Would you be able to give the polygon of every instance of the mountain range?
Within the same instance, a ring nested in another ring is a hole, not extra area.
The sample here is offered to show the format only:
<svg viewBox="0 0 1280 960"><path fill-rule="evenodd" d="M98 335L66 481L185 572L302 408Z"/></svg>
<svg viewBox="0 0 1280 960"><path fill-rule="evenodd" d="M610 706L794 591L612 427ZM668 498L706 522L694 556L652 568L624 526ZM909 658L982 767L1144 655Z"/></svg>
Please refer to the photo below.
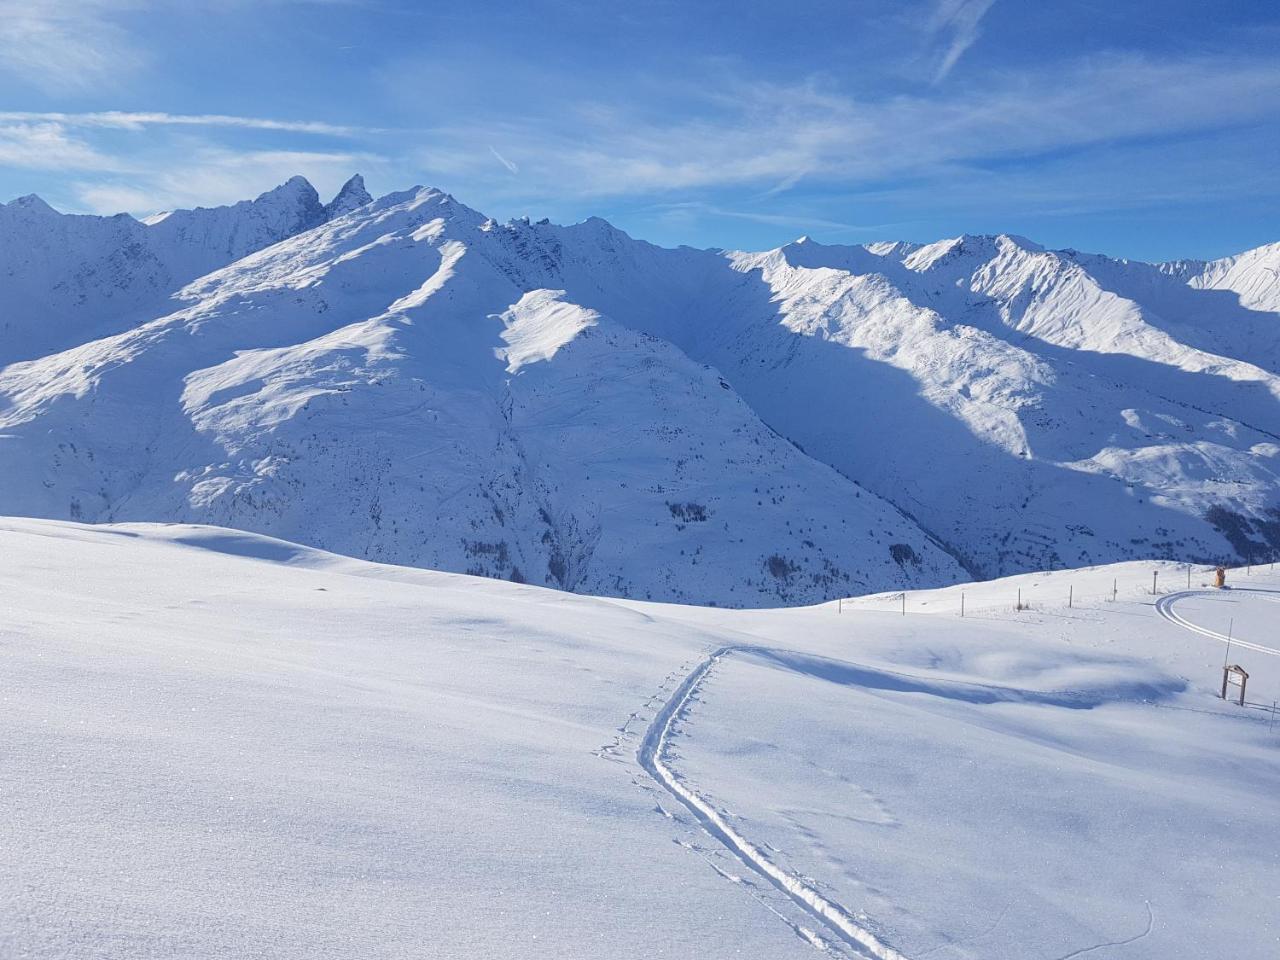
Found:
<svg viewBox="0 0 1280 960"><path fill-rule="evenodd" d="M1150 264L1043 247L1017 236L965 236L929 244L822 245L806 238L764 253L653 247L596 218L571 226L490 219L436 189L416 188L373 199L356 176L326 205L302 177L239 205L136 218L62 215L33 195L0 206L0 513L93 521L197 522L245 529L364 558L524 581L594 594L738 606L804 603L860 593L1147 557L1203 561L1263 559L1280 552L1280 243L1222 260Z"/></svg>

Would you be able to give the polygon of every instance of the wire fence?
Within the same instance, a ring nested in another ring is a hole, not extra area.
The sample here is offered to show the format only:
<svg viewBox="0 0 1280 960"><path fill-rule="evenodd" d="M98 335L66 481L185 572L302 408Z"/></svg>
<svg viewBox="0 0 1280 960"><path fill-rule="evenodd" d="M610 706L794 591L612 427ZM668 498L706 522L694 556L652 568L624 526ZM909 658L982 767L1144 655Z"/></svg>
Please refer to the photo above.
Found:
<svg viewBox="0 0 1280 960"><path fill-rule="evenodd" d="M982 583L939 590L909 591L836 601L837 613L847 610L942 615L953 615L961 618L1003 616L1044 611L1085 610L1112 603L1140 601L1183 591L1215 588L1218 567L1198 564L1164 565L1152 569L1150 579L1135 580L1132 575L1099 578L1096 568L1083 568L1074 580L1070 575L1055 574L1043 582L1031 581L1009 586L1007 592L999 591L994 583ZM1275 563L1224 568L1226 586L1263 574L1274 573Z"/></svg>

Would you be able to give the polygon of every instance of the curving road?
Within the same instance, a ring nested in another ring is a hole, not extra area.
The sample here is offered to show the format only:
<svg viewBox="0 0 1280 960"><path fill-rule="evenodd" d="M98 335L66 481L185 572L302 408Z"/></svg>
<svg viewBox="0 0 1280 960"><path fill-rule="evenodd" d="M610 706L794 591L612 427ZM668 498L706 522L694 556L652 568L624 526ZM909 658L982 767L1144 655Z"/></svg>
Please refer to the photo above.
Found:
<svg viewBox="0 0 1280 960"><path fill-rule="evenodd" d="M1194 623L1181 615L1175 609L1177 602L1188 598L1208 595L1217 596L1222 592L1215 590L1190 590L1175 593L1160 597L1156 603L1156 611L1166 620L1199 635L1238 647L1265 654L1280 656L1280 650L1227 635ZM1229 594L1244 594L1254 596L1267 601L1278 602L1276 595L1262 591L1245 588L1229 590Z"/></svg>

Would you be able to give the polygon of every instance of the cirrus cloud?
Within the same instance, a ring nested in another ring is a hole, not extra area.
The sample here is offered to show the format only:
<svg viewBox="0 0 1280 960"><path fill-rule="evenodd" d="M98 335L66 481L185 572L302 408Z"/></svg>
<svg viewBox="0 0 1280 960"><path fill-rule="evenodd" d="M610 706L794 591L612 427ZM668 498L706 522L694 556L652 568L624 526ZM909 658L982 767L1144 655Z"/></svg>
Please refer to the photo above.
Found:
<svg viewBox="0 0 1280 960"><path fill-rule="evenodd" d="M140 9L142 3L136 0L0 0L0 68L48 93L61 94L82 92L113 81L137 68L143 61L142 53L118 21L120 15Z"/></svg>
<svg viewBox="0 0 1280 960"><path fill-rule="evenodd" d="M81 113L48 112L0 111L0 122L34 122L53 123L68 127L101 128L139 131L151 126L198 127L225 127L255 130L313 134L346 137L378 131L367 128L305 120L286 120L218 114L177 114L162 112L119 111L113 110Z"/></svg>

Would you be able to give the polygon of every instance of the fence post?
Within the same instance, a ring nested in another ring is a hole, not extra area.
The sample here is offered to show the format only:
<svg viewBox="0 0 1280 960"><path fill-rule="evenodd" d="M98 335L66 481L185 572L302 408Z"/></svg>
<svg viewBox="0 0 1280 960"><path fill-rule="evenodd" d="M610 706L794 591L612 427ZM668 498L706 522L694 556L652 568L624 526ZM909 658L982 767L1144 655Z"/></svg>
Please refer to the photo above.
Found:
<svg viewBox="0 0 1280 960"><path fill-rule="evenodd" d="M901 596L902 602L902 615L905 616L906 610L906 596L904 591Z"/></svg>
<svg viewBox="0 0 1280 960"><path fill-rule="evenodd" d="M960 615L962 619L965 615L965 594L962 589L961 594Z"/></svg>
<svg viewBox="0 0 1280 960"><path fill-rule="evenodd" d="M1118 578L1113 578L1113 590L1112 603L1116 602L1118 589Z"/></svg>
<svg viewBox="0 0 1280 960"><path fill-rule="evenodd" d="M1158 570L1153 571L1153 581L1152 594L1153 596L1157 594L1157 590Z"/></svg>
<svg viewBox="0 0 1280 960"><path fill-rule="evenodd" d="M1071 608L1073 607L1073 585L1069 585L1069 598L1068 607Z"/></svg>

